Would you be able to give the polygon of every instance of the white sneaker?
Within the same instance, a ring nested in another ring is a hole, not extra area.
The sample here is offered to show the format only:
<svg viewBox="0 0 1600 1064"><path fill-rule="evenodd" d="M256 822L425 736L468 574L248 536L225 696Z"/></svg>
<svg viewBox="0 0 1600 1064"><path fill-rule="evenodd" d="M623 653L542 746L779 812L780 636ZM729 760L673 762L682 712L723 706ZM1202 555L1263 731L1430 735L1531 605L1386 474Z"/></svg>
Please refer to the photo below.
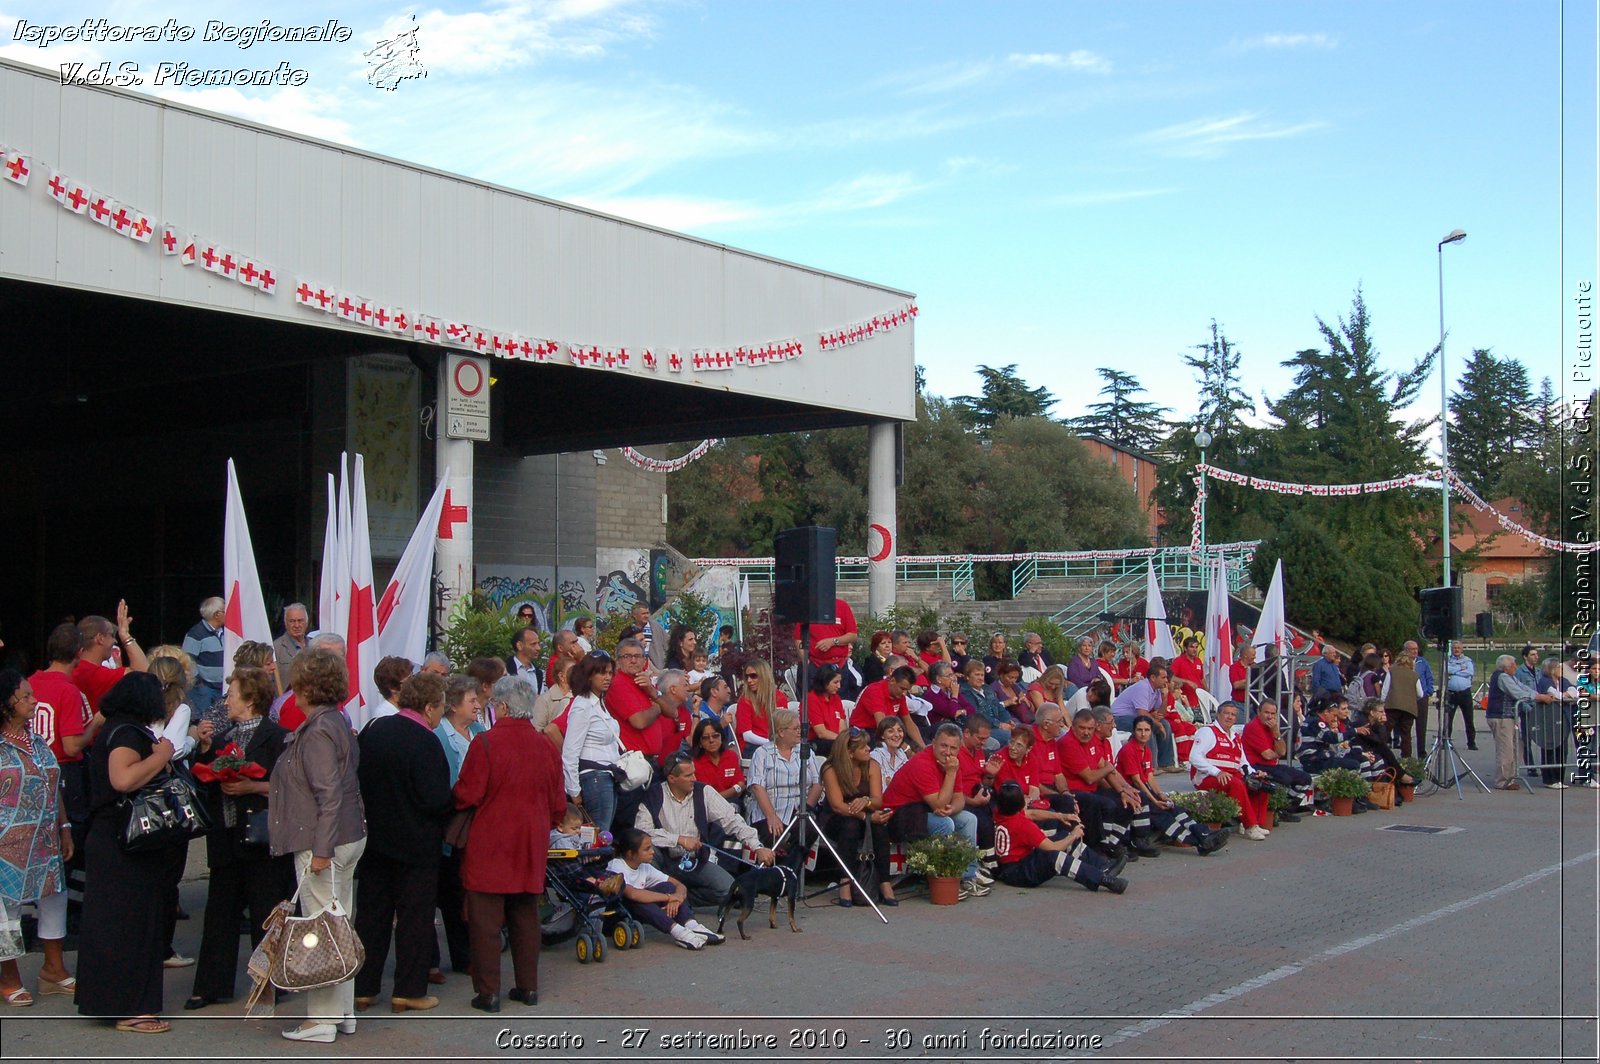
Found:
<svg viewBox="0 0 1600 1064"><path fill-rule="evenodd" d="M697 920L691 920L686 926L688 930L702 938L707 945L716 945L723 944L726 940L725 936L708 928Z"/></svg>
<svg viewBox="0 0 1600 1064"><path fill-rule="evenodd" d="M670 933L672 938L682 947L693 950L699 950L705 947L706 939L682 925L674 924Z"/></svg>
<svg viewBox="0 0 1600 1064"><path fill-rule="evenodd" d="M356 1032L357 1026L357 1020L353 1017L348 1017L338 1022L337 1026L339 1033L347 1035L352 1035Z"/></svg>
<svg viewBox="0 0 1600 1064"><path fill-rule="evenodd" d="M1267 834L1259 827L1252 827L1244 829L1241 833L1242 837L1254 841L1263 841L1267 838Z"/></svg>
<svg viewBox="0 0 1600 1064"><path fill-rule="evenodd" d="M173 955L164 959L163 964L163 968L174 969L192 966L196 963L194 957L186 957L175 952Z"/></svg>
<svg viewBox="0 0 1600 1064"><path fill-rule="evenodd" d="M1546 785L1550 789L1565 789L1568 787L1565 783L1557 781Z"/></svg>
<svg viewBox="0 0 1600 1064"><path fill-rule="evenodd" d="M975 879L962 881L959 896L961 900L985 896L991 893L992 887L982 883Z"/></svg>
<svg viewBox="0 0 1600 1064"><path fill-rule="evenodd" d="M991 886L994 882L994 878L990 875L980 866L975 875L975 881L983 886Z"/></svg>

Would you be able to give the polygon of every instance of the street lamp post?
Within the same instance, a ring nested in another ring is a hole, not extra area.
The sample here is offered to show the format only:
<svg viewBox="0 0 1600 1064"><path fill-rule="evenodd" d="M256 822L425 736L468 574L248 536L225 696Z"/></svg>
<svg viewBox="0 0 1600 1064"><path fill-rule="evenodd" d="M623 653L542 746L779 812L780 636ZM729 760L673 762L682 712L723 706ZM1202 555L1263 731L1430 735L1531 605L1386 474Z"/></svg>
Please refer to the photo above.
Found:
<svg viewBox="0 0 1600 1064"><path fill-rule="evenodd" d="M1439 354L1441 385L1441 423L1442 491L1443 530L1442 539L1442 562L1443 586L1449 587L1452 582L1451 565L1449 455L1448 432L1448 378L1445 365L1445 338L1442 257L1443 246L1462 242L1468 234L1463 230L1455 228L1437 244L1438 262L1439 322Z"/></svg>
<svg viewBox="0 0 1600 1064"><path fill-rule="evenodd" d="M1209 568L1205 565L1206 553L1206 479L1207 475L1206 452L1213 441L1211 434L1203 427L1195 435L1195 442L1200 452L1199 518L1199 541L1203 571L1202 576L1202 584L1206 584Z"/></svg>

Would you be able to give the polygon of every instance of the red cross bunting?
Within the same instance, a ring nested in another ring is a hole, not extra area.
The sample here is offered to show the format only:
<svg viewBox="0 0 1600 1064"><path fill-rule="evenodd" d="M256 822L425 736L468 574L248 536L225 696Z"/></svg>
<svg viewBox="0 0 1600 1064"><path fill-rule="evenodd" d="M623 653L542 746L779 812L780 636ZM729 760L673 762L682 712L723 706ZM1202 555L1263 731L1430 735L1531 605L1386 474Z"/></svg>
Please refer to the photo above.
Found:
<svg viewBox="0 0 1600 1064"><path fill-rule="evenodd" d="M125 208L119 207L117 211L112 215L111 221L117 231L121 232L132 224L132 219Z"/></svg>
<svg viewBox="0 0 1600 1064"><path fill-rule="evenodd" d="M647 349L642 354L641 359L642 363L646 369L652 370L656 369L657 363L655 355L652 351Z"/></svg>
<svg viewBox="0 0 1600 1064"><path fill-rule="evenodd" d="M373 315L374 319L374 324L379 328L386 328L390 322L391 318L386 309L381 306L375 310Z"/></svg>
<svg viewBox="0 0 1600 1064"><path fill-rule="evenodd" d="M140 216L135 221L131 234L133 238L147 243L153 231L153 227L147 218Z"/></svg>
<svg viewBox="0 0 1600 1064"><path fill-rule="evenodd" d="M440 330L436 322L430 320L422 330L427 336L430 342L437 342L438 338L440 334Z"/></svg>
<svg viewBox="0 0 1600 1064"><path fill-rule="evenodd" d="M367 302L363 300L357 306L354 313L356 317L360 320L362 324L366 324L368 320L372 315L372 311L369 307Z"/></svg>
<svg viewBox="0 0 1600 1064"><path fill-rule="evenodd" d="M533 345L529 343L526 338L518 338L514 344L516 355L522 359L527 360L532 358L533 352Z"/></svg>
<svg viewBox="0 0 1600 1064"><path fill-rule="evenodd" d="M453 539L453 525L469 522L469 510L467 506L452 504L451 489L447 488L440 514L438 529L438 538L443 539Z"/></svg>
<svg viewBox="0 0 1600 1064"><path fill-rule="evenodd" d="M260 271L257 287L266 294L274 294L279 280L272 272L270 268L263 266Z"/></svg>
<svg viewBox="0 0 1600 1064"><path fill-rule="evenodd" d="M328 307L333 301L332 295L322 288L318 288L313 297L323 311L327 311Z"/></svg>
<svg viewBox="0 0 1600 1064"><path fill-rule="evenodd" d="M54 199L60 200L64 199L67 191L66 185L61 179L59 175L53 175L50 181L47 184Z"/></svg>
<svg viewBox="0 0 1600 1064"><path fill-rule="evenodd" d="M683 364L680 354L678 352L674 352L669 355L668 362L669 370L673 372L680 372Z"/></svg>
<svg viewBox="0 0 1600 1064"><path fill-rule="evenodd" d="M220 271L225 275L232 275L235 271L238 264L236 260L232 257L231 252L225 252L219 263Z"/></svg>
<svg viewBox="0 0 1600 1064"><path fill-rule="evenodd" d="M313 290L303 281L293 290L296 297L296 302L303 305L308 304L312 301Z"/></svg>
<svg viewBox="0 0 1600 1064"><path fill-rule="evenodd" d="M239 278L243 283L254 286L256 280L260 275L260 271L255 267L254 263L247 260L239 269Z"/></svg>
<svg viewBox="0 0 1600 1064"><path fill-rule="evenodd" d="M174 232L170 229L165 229L162 239L162 243L165 253L170 254L176 254L178 241Z"/></svg>
<svg viewBox="0 0 1600 1064"><path fill-rule="evenodd" d="M349 300L348 296L344 296L335 305L342 317L351 318L355 305Z"/></svg>
<svg viewBox="0 0 1600 1064"><path fill-rule="evenodd" d="M215 266L217 258L214 248L207 247L205 251L201 257L204 261L205 266L209 269Z"/></svg>
<svg viewBox="0 0 1600 1064"><path fill-rule="evenodd" d="M88 196L86 190L80 186L76 186L72 188L67 197L75 213L82 213L88 200Z"/></svg>
<svg viewBox="0 0 1600 1064"><path fill-rule="evenodd" d="M393 331L400 332L406 332L411 330L411 321L403 310L397 310L394 314L391 320L391 326Z"/></svg>
<svg viewBox="0 0 1600 1064"><path fill-rule="evenodd" d="M180 255L180 260L183 265L192 265L196 260L196 243L192 241L185 246Z"/></svg>
<svg viewBox="0 0 1600 1064"><path fill-rule="evenodd" d="M23 156L17 155L5 164L9 179L20 184L25 184L30 171Z"/></svg>
<svg viewBox="0 0 1600 1064"><path fill-rule="evenodd" d="M471 342L473 347L480 352L491 343L490 339L480 330L475 333Z"/></svg>
<svg viewBox="0 0 1600 1064"><path fill-rule="evenodd" d="M94 200L90 207L90 212L95 215L96 220L104 224L103 219L112 212L108 205L107 201L103 196Z"/></svg>
<svg viewBox="0 0 1600 1064"><path fill-rule="evenodd" d="M617 365L617 358L614 350L608 348L603 359L608 369L614 369Z"/></svg>

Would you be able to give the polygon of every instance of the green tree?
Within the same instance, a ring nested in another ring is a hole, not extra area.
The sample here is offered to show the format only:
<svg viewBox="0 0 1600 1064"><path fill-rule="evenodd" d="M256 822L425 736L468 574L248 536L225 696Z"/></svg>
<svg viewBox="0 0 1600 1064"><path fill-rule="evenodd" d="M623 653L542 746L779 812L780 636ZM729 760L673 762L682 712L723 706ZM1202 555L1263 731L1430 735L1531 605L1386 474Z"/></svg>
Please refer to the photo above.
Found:
<svg viewBox="0 0 1600 1064"><path fill-rule="evenodd" d="M1096 370L1105 382L1098 394L1104 397L1100 402L1089 404L1087 414L1068 422L1077 432L1101 437L1119 445L1147 451L1154 450L1166 436L1168 427L1162 416L1169 408L1134 398L1145 391L1134 376L1112 368L1102 367Z"/></svg>
<svg viewBox="0 0 1600 1064"><path fill-rule="evenodd" d="M1450 434L1451 466L1478 491L1490 498L1502 494L1507 467L1519 450L1536 442L1538 423L1527 413L1533 403L1527 368L1518 361L1496 357L1490 349L1475 349L1466 363L1448 405L1453 421Z"/></svg>
<svg viewBox="0 0 1600 1064"><path fill-rule="evenodd" d="M1183 356L1185 363L1195 370L1199 391L1200 402L1195 420L1218 438L1234 434L1242 427L1241 412L1254 410L1254 405L1242 387L1239 372L1241 356L1216 321L1211 319L1209 340L1193 346L1196 354Z"/></svg>
<svg viewBox="0 0 1600 1064"><path fill-rule="evenodd" d="M981 437L987 440L999 419L1046 416L1056 399L1044 386L1032 388L1017 374L1016 363L997 368L984 365L976 367L982 383L982 394L978 396L958 396L950 401L966 415Z"/></svg>
<svg viewBox="0 0 1600 1064"><path fill-rule="evenodd" d="M1148 545L1147 520L1132 489L1108 464L1096 460L1068 426L1045 418L1004 420L997 428L989 456L984 511L980 517L986 529L979 549L988 552L1020 552Z"/></svg>

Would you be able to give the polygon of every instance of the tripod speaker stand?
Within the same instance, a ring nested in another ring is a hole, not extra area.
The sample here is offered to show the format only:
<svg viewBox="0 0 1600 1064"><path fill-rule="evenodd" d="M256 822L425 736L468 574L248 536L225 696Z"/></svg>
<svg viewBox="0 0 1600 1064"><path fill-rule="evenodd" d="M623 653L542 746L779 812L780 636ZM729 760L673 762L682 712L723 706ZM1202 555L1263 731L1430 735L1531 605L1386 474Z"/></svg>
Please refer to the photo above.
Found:
<svg viewBox="0 0 1600 1064"><path fill-rule="evenodd" d="M807 767L812 756L808 707L811 676L812 623L832 624L836 618L836 534L834 529L809 526L782 531L774 537L775 568L774 623L800 625L800 659L797 679L801 740L798 750L800 799L797 813L772 845L775 849L792 834L792 844L808 850L808 830L827 849L853 887L856 903L865 902L886 925L887 918L825 834L806 801ZM805 897L805 862L798 862L798 897Z"/></svg>
<svg viewBox="0 0 1600 1064"><path fill-rule="evenodd" d="M1471 767L1456 754L1452 739L1447 729L1449 720L1446 707L1447 697L1448 639L1440 639L1441 659L1439 671L1440 685L1437 694L1438 721L1432 746L1426 758L1425 769L1426 781L1432 785L1424 794L1455 785L1459 801L1465 799L1461 780L1468 777L1484 794L1492 790ZM1423 781L1417 781L1420 787Z"/></svg>

